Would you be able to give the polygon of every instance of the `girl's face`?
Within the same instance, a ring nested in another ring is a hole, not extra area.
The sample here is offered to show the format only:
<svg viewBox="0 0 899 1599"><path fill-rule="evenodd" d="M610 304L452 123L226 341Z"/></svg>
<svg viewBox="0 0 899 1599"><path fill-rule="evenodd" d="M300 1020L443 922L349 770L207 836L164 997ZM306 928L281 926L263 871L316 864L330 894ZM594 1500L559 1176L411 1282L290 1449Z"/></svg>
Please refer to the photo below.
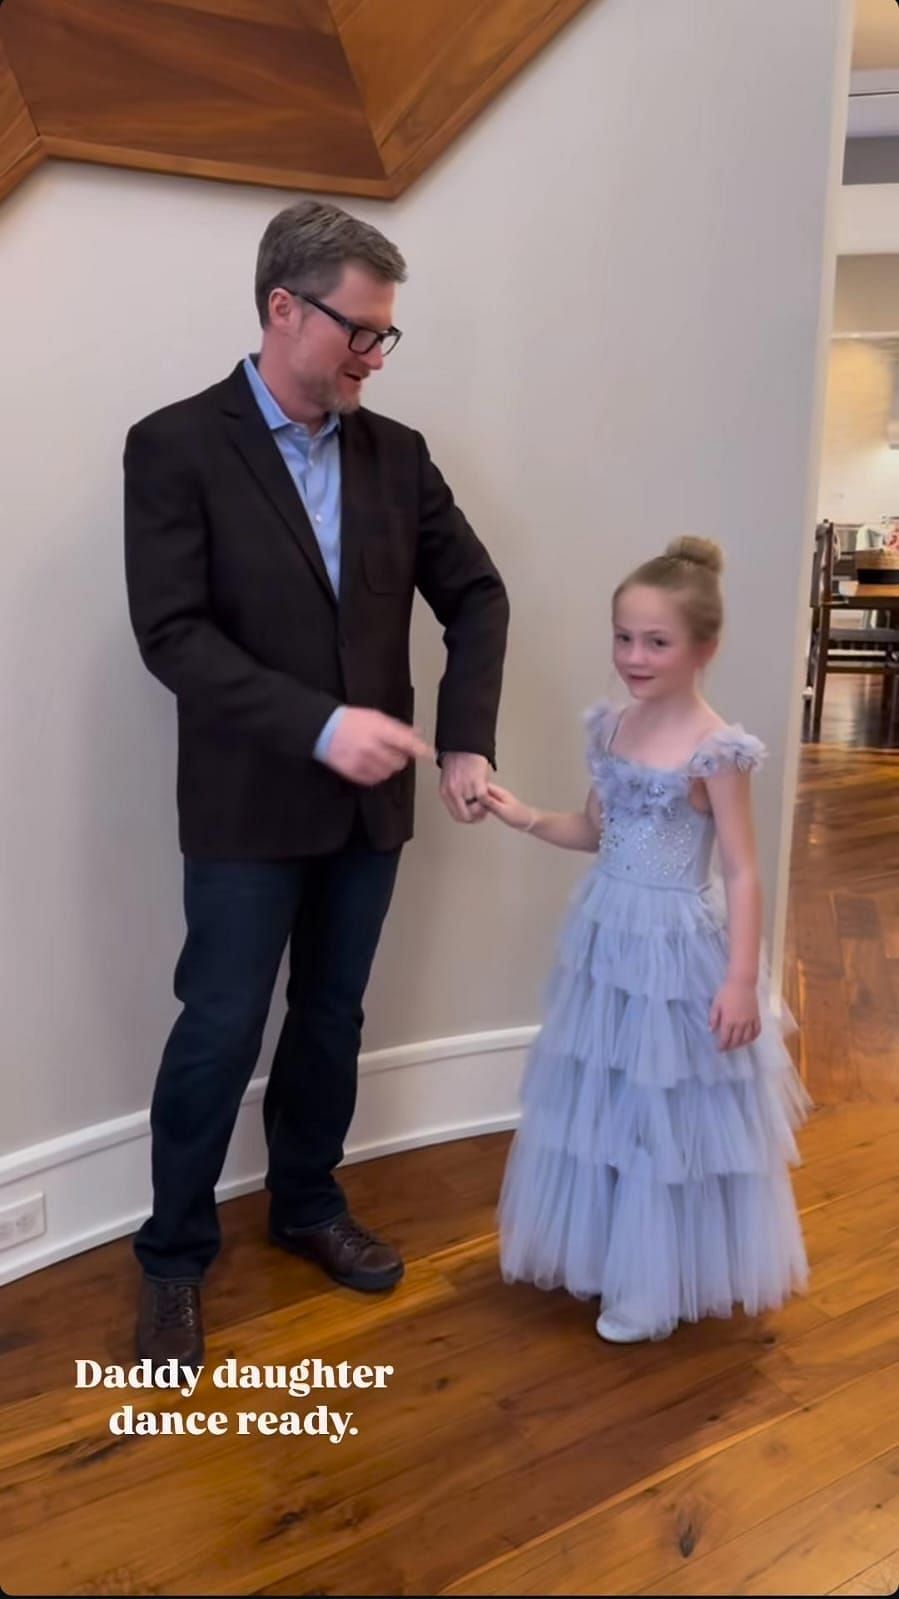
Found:
<svg viewBox="0 0 899 1599"><path fill-rule="evenodd" d="M623 591L615 605L613 659L616 669L632 696L640 700L658 699L693 689L697 674L714 653L714 643L698 644L691 634L682 608L672 593L653 587L632 584Z"/></svg>

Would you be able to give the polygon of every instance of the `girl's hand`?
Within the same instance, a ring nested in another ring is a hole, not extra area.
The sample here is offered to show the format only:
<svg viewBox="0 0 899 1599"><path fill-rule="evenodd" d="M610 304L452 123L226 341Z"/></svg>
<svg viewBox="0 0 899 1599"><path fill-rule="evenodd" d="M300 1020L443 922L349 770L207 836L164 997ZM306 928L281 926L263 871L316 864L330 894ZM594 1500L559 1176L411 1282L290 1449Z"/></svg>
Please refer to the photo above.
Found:
<svg viewBox="0 0 899 1599"><path fill-rule="evenodd" d="M709 1020L710 1030L718 1035L719 1051L726 1052L753 1042L759 1035L761 1028L757 991L754 984L727 978L718 991L711 1007Z"/></svg>
<svg viewBox="0 0 899 1599"><path fill-rule="evenodd" d="M510 791L493 784L488 784L485 797L481 802L491 813L508 826L519 831L524 831L532 827L537 818L537 812L517 799Z"/></svg>

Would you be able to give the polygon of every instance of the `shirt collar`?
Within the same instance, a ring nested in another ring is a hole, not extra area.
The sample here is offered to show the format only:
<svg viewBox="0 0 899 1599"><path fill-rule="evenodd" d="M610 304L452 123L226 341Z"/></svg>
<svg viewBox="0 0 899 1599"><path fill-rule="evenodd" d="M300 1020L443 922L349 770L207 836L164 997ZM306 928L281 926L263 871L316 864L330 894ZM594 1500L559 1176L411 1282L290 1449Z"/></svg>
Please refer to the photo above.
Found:
<svg viewBox="0 0 899 1599"><path fill-rule="evenodd" d="M258 372L255 358L247 355L243 364L244 370L254 396L266 424L271 431L275 432L283 428L301 428L303 433L309 438L322 439L339 429L340 419L336 413L329 413L316 435L309 435L306 425L293 422L285 413Z"/></svg>

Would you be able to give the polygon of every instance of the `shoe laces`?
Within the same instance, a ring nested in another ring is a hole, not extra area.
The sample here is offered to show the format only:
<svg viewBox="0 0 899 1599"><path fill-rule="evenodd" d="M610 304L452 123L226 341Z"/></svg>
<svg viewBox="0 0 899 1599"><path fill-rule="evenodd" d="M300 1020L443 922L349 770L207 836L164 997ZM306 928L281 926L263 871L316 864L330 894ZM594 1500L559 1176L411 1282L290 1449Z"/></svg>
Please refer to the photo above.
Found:
<svg viewBox="0 0 899 1599"><path fill-rule="evenodd" d="M350 1214L345 1214L336 1218L331 1225L333 1231L341 1243L369 1245L378 1241L373 1234L361 1225Z"/></svg>
<svg viewBox="0 0 899 1599"><path fill-rule="evenodd" d="M154 1322L157 1330L162 1331L171 1328L184 1328L195 1330L198 1324L199 1297L195 1285L188 1283L166 1283L158 1285L155 1299Z"/></svg>

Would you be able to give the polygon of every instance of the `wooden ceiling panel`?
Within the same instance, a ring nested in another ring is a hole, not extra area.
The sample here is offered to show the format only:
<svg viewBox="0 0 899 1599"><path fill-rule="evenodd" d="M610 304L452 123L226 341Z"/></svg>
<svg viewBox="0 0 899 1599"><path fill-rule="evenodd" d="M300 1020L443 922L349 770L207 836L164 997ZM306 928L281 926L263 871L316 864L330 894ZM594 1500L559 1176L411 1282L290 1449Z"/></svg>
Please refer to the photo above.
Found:
<svg viewBox="0 0 899 1599"><path fill-rule="evenodd" d="M588 0L353 0L8 0L0 2L0 90L0 194L10 187L41 154L294 188L394 197L431 162L486 103Z"/></svg>
<svg viewBox="0 0 899 1599"><path fill-rule="evenodd" d="M402 188L434 160L459 132L583 5L585 0L490 0L419 0L405 12L402 28L396 28L397 0L358 0L340 30L387 171Z"/></svg>
<svg viewBox="0 0 899 1599"><path fill-rule="evenodd" d="M176 5L157 0L14 0L0 15L0 28L36 125L54 153L89 157L89 146L118 146L164 158L175 156L232 166L320 172L321 177L383 178L383 169L326 0L301 8L281 0L259 0L250 16L246 5L230 0Z"/></svg>
<svg viewBox="0 0 899 1599"><path fill-rule="evenodd" d="M43 157L39 135L0 41L0 198L10 191Z"/></svg>
<svg viewBox="0 0 899 1599"><path fill-rule="evenodd" d="M355 11L363 4L366 0L330 0L330 9L338 27L342 29L344 24Z"/></svg>
<svg viewBox="0 0 899 1599"><path fill-rule="evenodd" d="M477 16L484 8L480 0L456 0L450 12L443 0L421 0L408 10L402 31L391 25L391 14L395 14L394 0L355 0L352 11L347 13L341 25L341 34L378 146L391 136L399 121L440 73L444 60L459 36L476 38Z"/></svg>

